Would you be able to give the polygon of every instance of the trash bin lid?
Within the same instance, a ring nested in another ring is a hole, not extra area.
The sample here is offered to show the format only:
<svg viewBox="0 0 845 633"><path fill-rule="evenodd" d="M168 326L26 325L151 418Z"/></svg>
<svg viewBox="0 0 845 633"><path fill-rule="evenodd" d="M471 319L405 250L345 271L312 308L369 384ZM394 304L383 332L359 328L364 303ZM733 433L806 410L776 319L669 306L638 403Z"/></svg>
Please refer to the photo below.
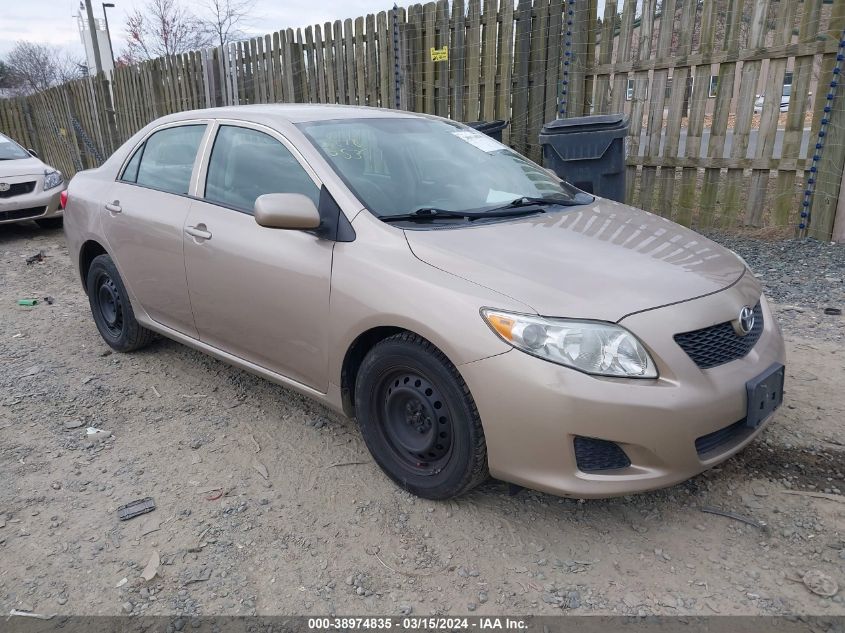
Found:
<svg viewBox="0 0 845 633"><path fill-rule="evenodd" d="M466 125L475 129L486 133L499 131L508 126L508 121L504 120L495 120L491 121L475 121L466 123Z"/></svg>
<svg viewBox="0 0 845 633"><path fill-rule="evenodd" d="M628 117L624 114L613 114L595 115L560 119L543 124L541 134L566 134L597 131L609 131L626 129L628 126Z"/></svg>

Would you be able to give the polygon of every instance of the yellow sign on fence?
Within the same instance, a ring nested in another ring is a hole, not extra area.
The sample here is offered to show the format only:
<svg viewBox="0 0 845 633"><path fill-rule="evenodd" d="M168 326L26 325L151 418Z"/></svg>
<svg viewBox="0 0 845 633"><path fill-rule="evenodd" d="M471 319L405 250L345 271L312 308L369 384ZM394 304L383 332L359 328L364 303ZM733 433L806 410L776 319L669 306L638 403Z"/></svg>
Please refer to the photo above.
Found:
<svg viewBox="0 0 845 633"><path fill-rule="evenodd" d="M436 62L448 61L448 46L444 46L440 49L432 47L430 49L431 61Z"/></svg>

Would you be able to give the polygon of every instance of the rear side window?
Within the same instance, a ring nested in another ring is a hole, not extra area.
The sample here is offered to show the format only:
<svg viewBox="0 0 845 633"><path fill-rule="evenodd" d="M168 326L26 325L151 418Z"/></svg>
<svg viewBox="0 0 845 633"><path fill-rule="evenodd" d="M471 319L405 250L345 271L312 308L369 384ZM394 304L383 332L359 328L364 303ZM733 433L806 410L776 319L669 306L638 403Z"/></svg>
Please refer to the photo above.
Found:
<svg viewBox="0 0 845 633"><path fill-rule="evenodd" d="M311 198L317 206L319 202L319 189L301 165L284 145L269 135L252 129L225 125L218 130L210 158L206 182L205 197L207 201L252 214L256 198L269 193L299 193Z"/></svg>
<svg viewBox="0 0 845 633"><path fill-rule="evenodd" d="M125 181L167 192L184 195L188 194L191 176L200 143L206 128L204 124L165 128L151 135L137 151L127 165L121 178Z"/></svg>

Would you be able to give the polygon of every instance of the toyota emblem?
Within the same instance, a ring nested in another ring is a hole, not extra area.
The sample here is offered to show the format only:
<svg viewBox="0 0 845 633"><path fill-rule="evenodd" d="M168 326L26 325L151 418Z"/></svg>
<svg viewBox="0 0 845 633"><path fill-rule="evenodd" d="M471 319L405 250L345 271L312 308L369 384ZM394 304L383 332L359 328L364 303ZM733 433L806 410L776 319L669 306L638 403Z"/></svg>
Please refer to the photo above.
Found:
<svg viewBox="0 0 845 633"><path fill-rule="evenodd" d="M10 187L10 184L5 182L0 182L0 192L4 192L9 191Z"/></svg>
<svg viewBox="0 0 845 633"><path fill-rule="evenodd" d="M745 336L749 334L754 327L756 318L753 309L746 305L740 310L738 318L735 324L735 331L741 336Z"/></svg>

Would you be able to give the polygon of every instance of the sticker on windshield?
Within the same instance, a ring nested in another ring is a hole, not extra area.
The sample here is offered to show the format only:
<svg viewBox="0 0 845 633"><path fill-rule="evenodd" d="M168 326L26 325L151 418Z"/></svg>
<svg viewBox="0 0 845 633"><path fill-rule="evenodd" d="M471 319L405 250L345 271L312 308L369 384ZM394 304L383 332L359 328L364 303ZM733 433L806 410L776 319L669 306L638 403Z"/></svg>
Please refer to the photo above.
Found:
<svg viewBox="0 0 845 633"><path fill-rule="evenodd" d="M485 152L491 153L505 149L505 146L488 136L473 130L461 130L452 131L452 134L464 141Z"/></svg>

